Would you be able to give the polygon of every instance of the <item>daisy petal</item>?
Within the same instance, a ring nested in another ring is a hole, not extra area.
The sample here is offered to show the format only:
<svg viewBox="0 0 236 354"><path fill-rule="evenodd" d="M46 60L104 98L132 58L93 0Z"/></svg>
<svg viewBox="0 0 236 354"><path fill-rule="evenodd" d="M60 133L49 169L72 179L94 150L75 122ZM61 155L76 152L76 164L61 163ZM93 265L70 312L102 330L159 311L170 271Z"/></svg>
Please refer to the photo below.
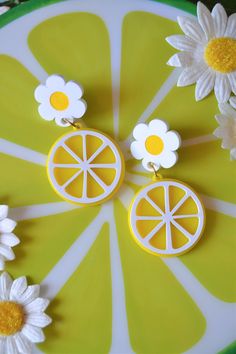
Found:
<svg viewBox="0 0 236 354"><path fill-rule="evenodd" d="M49 300L47 299L42 298L38 298L33 301L25 306L25 309L27 313L34 312L43 312L47 308L49 304Z"/></svg>
<svg viewBox="0 0 236 354"><path fill-rule="evenodd" d="M2 244L0 244L0 255L2 255L5 259L10 260L14 260L15 258L14 252L13 252L11 248Z"/></svg>
<svg viewBox="0 0 236 354"><path fill-rule="evenodd" d="M70 108L71 116L74 118L81 118L84 114L86 112L87 106L86 102L82 99L77 101L73 103L72 103Z"/></svg>
<svg viewBox="0 0 236 354"><path fill-rule="evenodd" d="M51 89L55 89L57 91L64 88L65 87L65 83L64 78L59 75L54 75L56 74L49 76L46 81L46 86Z"/></svg>
<svg viewBox="0 0 236 354"><path fill-rule="evenodd" d="M5 337L0 337L0 354L6 354L6 347L5 344L6 346L6 341Z"/></svg>
<svg viewBox="0 0 236 354"><path fill-rule="evenodd" d="M198 64L200 65L194 65L184 69L180 75L177 84L177 86L181 87L190 85L196 82L204 72L207 68L206 65L202 64Z"/></svg>
<svg viewBox="0 0 236 354"><path fill-rule="evenodd" d="M234 148L230 150L230 156L231 160L236 160L236 148Z"/></svg>
<svg viewBox="0 0 236 354"><path fill-rule="evenodd" d="M176 67L188 67L188 66L192 65L193 61L193 57L191 53L183 51L175 54L171 57L167 63L168 65Z"/></svg>
<svg viewBox="0 0 236 354"><path fill-rule="evenodd" d="M0 255L0 269L1 271L4 270L5 266L5 258ZM1 300L1 296L0 294L0 298Z"/></svg>
<svg viewBox="0 0 236 354"><path fill-rule="evenodd" d="M8 337L6 337L6 350L7 348L6 353L9 354L19 354L17 348L14 338L15 337L10 336Z"/></svg>
<svg viewBox="0 0 236 354"><path fill-rule="evenodd" d="M218 123L222 126L227 127L229 125L230 117L225 115L216 115L215 118ZM225 104L227 103L223 104L221 105L227 105Z"/></svg>
<svg viewBox="0 0 236 354"><path fill-rule="evenodd" d="M13 282L10 293L10 300L14 300L21 296L26 289L27 287L27 282L26 277L22 276L22 277L15 279Z"/></svg>
<svg viewBox="0 0 236 354"><path fill-rule="evenodd" d="M39 105L38 110L39 113L42 118L48 121L49 121L53 120L55 116L54 112L49 105L50 104L47 104L43 103Z"/></svg>
<svg viewBox="0 0 236 354"><path fill-rule="evenodd" d="M12 233L8 233L4 234L1 234L0 237L0 242L10 247L13 247L20 243L20 241L18 237Z"/></svg>
<svg viewBox="0 0 236 354"><path fill-rule="evenodd" d="M8 273L4 272L0 277L0 296L1 300L9 300L9 296L10 290L12 284L12 280Z"/></svg>
<svg viewBox="0 0 236 354"><path fill-rule="evenodd" d="M49 92L48 88L41 84L42 85L40 85L35 89L34 96L37 102L41 103L46 101L48 100Z"/></svg>
<svg viewBox="0 0 236 354"><path fill-rule="evenodd" d="M40 286L38 285L30 285L32 286L28 286L24 293L19 297L18 298L19 303L23 305L27 305L28 304L34 300L39 296Z"/></svg>
<svg viewBox="0 0 236 354"><path fill-rule="evenodd" d="M43 328L50 324L52 320L51 319L49 316L44 313L32 313L27 316L26 323L34 326Z"/></svg>
<svg viewBox="0 0 236 354"><path fill-rule="evenodd" d="M153 119L149 124L149 129L154 130L156 134L157 133L162 134L166 133L169 127L167 123L168 122L165 122L159 119Z"/></svg>
<svg viewBox="0 0 236 354"><path fill-rule="evenodd" d="M143 145L139 143L141 142L135 141L133 142L132 142L130 147L131 153L133 156L135 158L139 160L143 158Z"/></svg>
<svg viewBox="0 0 236 354"><path fill-rule="evenodd" d="M198 101L204 98L211 92L214 87L215 81L215 74L211 69L207 69L197 81L195 92L195 97L197 102Z"/></svg>
<svg viewBox="0 0 236 354"><path fill-rule="evenodd" d="M20 353L27 353L27 354L32 352L32 345L28 339L22 334L20 333L16 333L13 338L14 338L17 348Z"/></svg>
<svg viewBox="0 0 236 354"><path fill-rule="evenodd" d="M227 75L231 86L231 88L234 94L236 95L236 71L232 72Z"/></svg>
<svg viewBox="0 0 236 354"><path fill-rule="evenodd" d="M220 103L219 106L220 111L223 115L228 116L230 116L236 119L236 113L234 109L232 108L230 104L226 103ZM231 97L230 102L232 99Z"/></svg>
<svg viewBox="0 0 236 354"><path fill-rule="evenodd" d="M15 221L8 218L6 218L0 221L0 232L5 233L9 233L13 231L17 224Z"/></svg>
<svg viewBox="0 0 236 354"><path fill-rule="evenodd" d="M66 83L65 87L64 92L68 94L68 96L72 99L80 99L82 96L84 91L81 85L79 85L76 83L72 81L70 81Z"/></svg>
<svg viewBox="0 0 236 354"><path fill-rule="evenodd" d="M45 339L45 337L41 328L36 327L28 324L26 324L22 329L21 333L30 341L34 343L39 343L44 341Z"/></svg>
<svg viewBox="0 0 236 354"><path fill-rule="evenodd" d="M172 150L172 151L176 150L180 147L181 143L181 139L179 134L177 132L173 131L170 131L166 133L165 138L165 145L167 145L168 149Z"/></svg>
<svg viewBox="0 0 236 354"><path fill-rule="evenodd" d="M159 159L160 163L163 168L169 168L173 166L177 161L178 160L178 156L176 152L169 151L160 155Z"/></svg>
<svg viewBox="0 0 236 354"><path fill-rule="evenodd" d="M227 23L227 19L228 19L226 12L223 6L219 3L217 3L214 7L211 14L212 14L213 22L214 23L215 35L217 37L221 37L224 35Z"/></svg>
<svg viewBox="0 0 236 354"><path fill-rule="evenodd" d="M217 137L218 138L222 138L222 132L220 127L219 127L215 129L213 133L213 135Z"/></svg>
<svg viewBox="0 0 236 354"><path fill-rule="evenodd" d="M224 36L225 37L231 37L236 38L236 13L235 13L231 15L230 15L228 19L226 30Z"/></svg>
<svg viewBox="0 0 236 354"><path fill-rule="evenodd" d="M236 95L235 97L231 97L229 101L230 101L231 106L236 109Z"/></svg>
<svg viewBox="0 0 236 354"><path fill-rule="evenodd" d="M185 35L173 35L166 38L166 41L175 48L179 50L192 52L196 47L196 42L190 38Z"/></svg>
<svg viewBox="0 0 236 354"><path fill-rule="evenodd" d="M200 43L202 43L204 40L205 42L205 36L203 31L201 27L198 22L194 19L187 17L177 17L177 18L179 25L185 34L190 37L194 40Z"/></svg>
<svg viewBox="0 0 236 354"><path fill-rule="evenodd" d="M214 25L212 17L210 12L206 6L202 3L199 1L197 4L197 12L198 20L206 36L206 39L211 39L214 35Z"/></svg>
<svg viewBox="0 0 236 354"><path fill-rule="evenodd" d="M133 131L133 136L136 140L140 140L145 138L144 137L148 132L148 128L146 124L141 123L141 124L136 125Z"/></svg>
<svg viewBox="0 0 236 354"><path fill-rule="evenodd" d="M215 83L215 89L214 87L216 97L218 101L218 102L223 103L228 101L230 96L231 90L230 84L228 78L225 74L221 74L217 73Z"/></svg>
<svg viewBox="0 0 236 354"><path fill-rule="evenodd" d="M0 221L6 218L8 214L9 208L7 205L0 205Z"/></svg>

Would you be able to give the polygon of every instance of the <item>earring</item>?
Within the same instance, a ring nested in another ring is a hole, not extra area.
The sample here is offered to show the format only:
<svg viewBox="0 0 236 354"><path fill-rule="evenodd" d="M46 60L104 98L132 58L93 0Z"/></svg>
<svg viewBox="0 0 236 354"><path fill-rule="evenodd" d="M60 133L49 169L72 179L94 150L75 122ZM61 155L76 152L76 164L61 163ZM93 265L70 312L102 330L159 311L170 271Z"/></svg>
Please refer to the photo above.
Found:
<svg viewBox="0 0 236 354"><path fill-rule="evenodd" d="M178 156L176 150L181 146L181 139L178 133L174 131L168 131L168 126L166 122L158 119L154 119L148 125L144 124L138 124L133 131L133 136L135 141L131 143L131 153L135 159L142 160L143 168L150 172L154 172L153 181L138 192L131 203L128 216L130 229L135 241L146 251L158 256L177 256L189 251L199 240L203 232L205 221L205 214L203 205L201 201L194 190L183 182L168 178L164 178L157 172L161 167L166 169L171 167L178 161Z"/></svg>
<svg viewBox="0 0 236 354"><path fill-rule="evenodd" d="M83 116L86 111L87 106L85 101L81 98L83 94L83 90L81 86L73 81L66 82L60 75L52 75L47 78L45 85L39 85L35 91L35 98L40 104L38 108L39 113L43 119L50 121L55 119L56 124L62 127L72 126L73 131L65 134L56 141L49 152L47 163L47 172L49 180L53 188L60 197L67 201L82 205L91 205L100 204L109 199L114 195L119 188L124 178L124 159L121 151L118 145L110 137L103 133L94 129L87 128L81 123L77 121Z"/></svg>

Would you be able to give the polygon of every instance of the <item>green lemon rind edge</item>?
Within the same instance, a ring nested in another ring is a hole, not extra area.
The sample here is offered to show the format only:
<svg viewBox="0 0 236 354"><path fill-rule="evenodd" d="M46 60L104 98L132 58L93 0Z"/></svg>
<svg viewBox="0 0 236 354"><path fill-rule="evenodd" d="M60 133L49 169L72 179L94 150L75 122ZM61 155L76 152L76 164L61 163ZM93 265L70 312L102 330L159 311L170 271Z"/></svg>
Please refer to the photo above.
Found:
<svg viewBox="0 0 236 354"><path fill-rule="evenodd" d="M41 8L45 6L64 1L65 0L30 0L30 1L17 6L8 11L0 16L0 28L4 27L4 26L18 18L35 10ZM190 13L195 15L196 13L196 6L186 0L154 0L152 1L163 3L172 6Z"/></svg>

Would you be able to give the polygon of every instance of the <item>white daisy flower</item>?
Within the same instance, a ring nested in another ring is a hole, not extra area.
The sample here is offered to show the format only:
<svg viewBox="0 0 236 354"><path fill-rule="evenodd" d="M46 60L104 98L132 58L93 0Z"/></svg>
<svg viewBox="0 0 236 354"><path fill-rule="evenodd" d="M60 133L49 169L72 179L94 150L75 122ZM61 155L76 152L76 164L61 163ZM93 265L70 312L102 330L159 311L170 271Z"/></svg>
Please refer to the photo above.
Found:
<svg viewBox="0 0 236 354"><path fill-rule="evenodd" d="M56 124L60 126L69 126L69 123L63 119L66 119L72 122L76 119L81 118L84 114L86 110L87 106L85 101L81 98L83 94L83 88L78 84L73 81L66 82L61 76L57 75L52 75L47 78L45 85L41 84L35 90L34 94L36 101L40 103L38 111L42 118L49 121L55 119Z"/></svg>
<svg viewBox="0 0 236 354"><path fill-rule="evenodd" d="M178 22L185 35L173 35L165 39L175 48L181 51L170 58L167 64L177 67L183 68L177 83L178 86L187 86L196 83L195 97L197 101L204 98L214 89L216 97L219 102L227 102L232 91L236 94L236 13L228 17L222 5L218 3L214 7L211 13L200 1L197 5L197 13L198 21L194 18L182 17L178 17Z"/></svg>
<svg viewBox="0 0 236 354"><path fill-rule="evenodd" d="M133 131L133 137L137 140L131 143L131 152L134 158L141 160L144 168L149 171L154 171L150 163L154 164L157 171L161 167L168 168L172 167L177 161L178 157L177 153L175 152L179 147L181 143L180 137L178 133L174 131L168 131L168 127L167 123L163 121L158 119L153 119L148 125L141 123L136 126Z"/></svg>
<svg viewBox="0 0 236 354"><path fill-rule="evenodd" d="M219 107L221 114L215 116L216 119L219 124L219 127L214 131L214 135L217 137L222 139L222 142L221 147L224 149L229 149L230 151L230 156L231 160L236 160L236 110L235 110L227 103L221 103L223 104L219 104ZM236 107L236 97L235 97L230 100L230 104L235 104L235 109Z"/></svg>
<svg viewBox="0 0 236 354"><path fill-rule="evenodd" d="M4 272L0 277L0 354L6 354L31 353L34 347L34 343L44 342L45 338L42 329L50 323L51 323L51 318L44 313L49 303L48 299L40 298L39 295L40 285L35 285L27 286L27 281L25 277L16 278L13 282L8 273Z"/></svg>
<svg viewBox="0 0 236 354"><path fill-rule="evenodd" d="M7 217L8 215L8 206L6 205L0 205L0 270L3 270L5 265L5 261L9 261L15 259L14 251L13 253L12 248L13 247L20 243L20 241L12 232L16 226L17 224L15 221Z"/></svg>

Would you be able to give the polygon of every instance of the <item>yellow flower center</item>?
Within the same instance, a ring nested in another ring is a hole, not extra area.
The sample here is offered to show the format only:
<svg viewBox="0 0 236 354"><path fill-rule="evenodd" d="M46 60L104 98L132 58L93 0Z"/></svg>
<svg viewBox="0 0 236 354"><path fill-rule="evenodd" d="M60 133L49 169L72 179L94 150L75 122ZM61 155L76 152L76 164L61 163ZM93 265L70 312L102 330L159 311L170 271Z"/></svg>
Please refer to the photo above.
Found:
<svg viewBox="0 0 236 354"><path fill-rule="evenodd" d="M224 37L226 38L218 38L210 40L204 51L204 57L206 62L210 67L219 72L224 73L228 73L236 70L236 40L232 38Z"/></svg>
<svg viewBox="0 0 236 354"><path fill-rule="evenodd" d="M54 109L55 108L57 110L64 110L68 107L69 103L69 99L68 99L67 95L62 92L57 91L59 92L54 92L50 97L50 102Z"/></svg>
<svg viewBox="0 0 236 354"><path fill-rule="evenodd" d="M0 302L0 335L7 336L12 335L19 331L22 327L24 323L24 314L22 306L14 302L2 301L4 302Z"/></svg>
<svg viewBox="0 0 236 354"><path fill-rule="evenodd" d="M161 153L163 151L164 145L164 144L161 138L155 135L151 135L153 136L150 136L146 139L145 144L146 149L149 153L153 155L157 155Z"/></svg>

